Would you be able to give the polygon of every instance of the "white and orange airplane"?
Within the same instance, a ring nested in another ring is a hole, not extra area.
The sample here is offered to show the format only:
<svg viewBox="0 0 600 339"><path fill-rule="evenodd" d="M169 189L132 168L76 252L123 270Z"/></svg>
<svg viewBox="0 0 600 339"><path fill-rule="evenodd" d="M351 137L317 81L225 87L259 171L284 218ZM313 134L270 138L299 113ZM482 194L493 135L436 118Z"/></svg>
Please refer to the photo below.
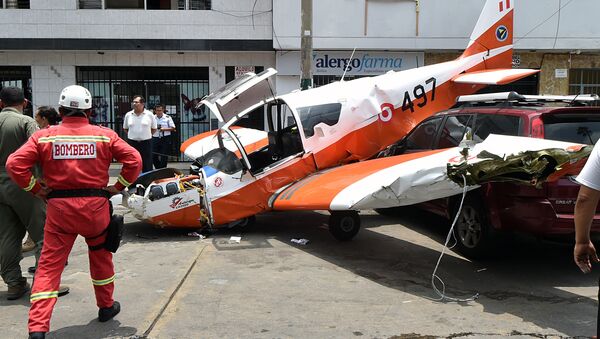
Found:
<svg viewBox="0 0 600 339"><path fill-rule="evenodd" d="M303 210L327 210L331 212L330 230L337 239L351 239L358 231L360 223L356 210L410 204L459 193L462 188L442 174L449 159L460 157L459 148L368 160L403 137L418 123L434 113L451 107L459 95L471 94L489 84L505 84L538 72L530 69L512 69L514 0L487 0L465 51L456 60L399 72L392 71L378 76L334 83L317 88L275 96L269 78L277 72L270 68L259 74L247 73L200 101L224 124L221 128L192 137L181 146L181 151L191 159L195 159L192 174L185 175L172 169L156 170L140 177L123 202L137 218L161 227L187 227L192 228L243 225L252 221L256 214L268 211ZM268 131L232 126L258 107L265 107ZM424 178L437 180L438 190L419 190L420 185L432 186ZM435 174L426 171L434 168L441 169ZM398 192L400 186L413 188Z"/></svg>

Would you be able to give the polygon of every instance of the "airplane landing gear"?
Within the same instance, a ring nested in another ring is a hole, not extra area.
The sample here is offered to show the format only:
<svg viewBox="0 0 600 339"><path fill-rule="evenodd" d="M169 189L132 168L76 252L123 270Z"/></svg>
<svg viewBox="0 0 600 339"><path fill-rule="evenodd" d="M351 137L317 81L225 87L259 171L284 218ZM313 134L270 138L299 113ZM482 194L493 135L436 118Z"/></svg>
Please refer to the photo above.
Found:
<svg viewBox="0 0 600 339"><path fill-rule="evenodd" d="M358 232L360 228L360 218L357 211L330 211L331 214L329 220L329 231L337 240L342 241L348 241L352 239Z"/></svg>

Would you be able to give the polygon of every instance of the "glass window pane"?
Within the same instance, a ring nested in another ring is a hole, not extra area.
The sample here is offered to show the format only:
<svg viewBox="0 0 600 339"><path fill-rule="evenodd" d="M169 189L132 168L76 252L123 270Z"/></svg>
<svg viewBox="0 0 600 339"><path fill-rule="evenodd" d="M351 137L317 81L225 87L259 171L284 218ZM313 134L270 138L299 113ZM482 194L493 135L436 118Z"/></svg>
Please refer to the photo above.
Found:
<svg viewBox="0 0 600 339"><path fill-rule="evenodd" d="M433 143L442 119L441 117L437 117L424 122L417 126L408 136L406 140L406 150L427 150L432 149Z"/></svg>
<svg viewBox="0 0 600 339"><path fill-rule="evenodd" d="M151 10L172 10L170 9L176 10L178 5L178 4L170 0L146 0L146 9ZM174 6L176 7L171 7Z"/></svg>
<svg viewBox="0 0 600 339"><path fill-rule="evenodd" d="M595 144L600 137L600 118L594 114L577 115L573 114L564 114L544 117L544 138L547 139L569 142L587 144Z"/></svg>
<svg viewBox="0 0 600 339"><path fill-rule="evenodd" d="M473 119L473 115L458 115L456 116L450 116L447 118L443 128L442 127L438 148L447 148L454 147L458 146L467 130L471 130Z"/></svg>
<svg viewBox="0 0 600 339"><path fill-rule="evenodd" d="M189 0L189 5L188 9L193 10L210 10L211 8L211 1L209 0Z"/></svg>
<svg viewBox="0 0 600 339"><path fill-rule="evenodd" d="M144 0L106 0L105 4L107 9L144 9Z"/></svg>
<svg viewBox="0 0 600 339"><path fill-rule="evenodd" d="M9 9L29 9L30 7L30 1L28 0L6 0L6 8Z"/></svg>
<svg viewBox="0 0 600 339"><path fill-rule="evenodd" d="M500 115L493 115L479 114L476 119L473 134L473 141L480 142L484 140L491 134L497 134L515 136L519 135L520 118L516 116Z"/></svg>
<svg viewBox="0 0 600 339"><path fill-rule="evenodd" d="M341 103L332 103L328 104L318 105L298 108L298 112L303 128L306 137L310 137L314 135L314 128L317 124L322 123L331 126L335 125L339 120L341 109Z"/></svg>
<svg viewBox="0 0 600 339"><path fill-rule="evenodd" d="M102 9L102 0L79 0L79 9Z"/></svg>

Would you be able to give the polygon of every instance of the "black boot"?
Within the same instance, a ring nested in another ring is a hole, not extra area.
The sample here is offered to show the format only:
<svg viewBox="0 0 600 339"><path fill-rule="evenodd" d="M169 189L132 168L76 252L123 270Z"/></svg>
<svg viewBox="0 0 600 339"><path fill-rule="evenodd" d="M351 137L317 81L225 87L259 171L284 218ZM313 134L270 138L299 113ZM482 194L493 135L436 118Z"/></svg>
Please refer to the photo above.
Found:
<svg viewBox="0 0 600 339"><path fill-rule="evenodd" d="M113 305L110 307L104 308L100 308L98 314L98 318L100 322L105 322L111 319L115 316L120 312L120 304L118 301L114 301Z"/></svg>
<svg viewBox="0 0 600 339"><path fill-rule="evenodd" d="M29 339L44 339L45 337L45 332L33 332L29 333Z"/></svg>

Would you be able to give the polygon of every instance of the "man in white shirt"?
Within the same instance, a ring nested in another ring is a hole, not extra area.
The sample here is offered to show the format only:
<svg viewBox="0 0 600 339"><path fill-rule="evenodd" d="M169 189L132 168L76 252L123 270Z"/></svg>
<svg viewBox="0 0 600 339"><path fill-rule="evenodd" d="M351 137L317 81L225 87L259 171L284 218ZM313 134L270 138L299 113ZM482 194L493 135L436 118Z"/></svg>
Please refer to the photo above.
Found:
<svg viewBox="0 0 600 339"><path fill-rule="evenodd" d="M128 142L139 152L142 158L143 165L142 172L147 172L152 170L152 136L157 129L157 124L153 114L149 111L145 109L145 98L139 95L133 97L132 105L134 109L126 113L123 122L123 128L127 135Z"/></svg>
<svg viewBox="0 0 600 339"><path fill-rule="evenodd" d="M168 156L171 150L172 134L175 130L175 125L173 119L168 115L164 114L164 106L161 104L156 104L154 108L155 118L157 125L157 130L153 135L153 163L155 169L164 168L167 166Z"/></svg>
<svg viewBox="0 0 600 339"><path fill-rule="evenodd" d="M575 180L581 185L576 202L574 217L575 229L576 233L575 238L576 242L574 250L574 261L584 274L591 272L593 263L598 263L599 261L596 250L591 240L591 229L600 197L600 141L597 142L584 167ZM597 337L600 336L600 307L597 316Z"/></svg>

